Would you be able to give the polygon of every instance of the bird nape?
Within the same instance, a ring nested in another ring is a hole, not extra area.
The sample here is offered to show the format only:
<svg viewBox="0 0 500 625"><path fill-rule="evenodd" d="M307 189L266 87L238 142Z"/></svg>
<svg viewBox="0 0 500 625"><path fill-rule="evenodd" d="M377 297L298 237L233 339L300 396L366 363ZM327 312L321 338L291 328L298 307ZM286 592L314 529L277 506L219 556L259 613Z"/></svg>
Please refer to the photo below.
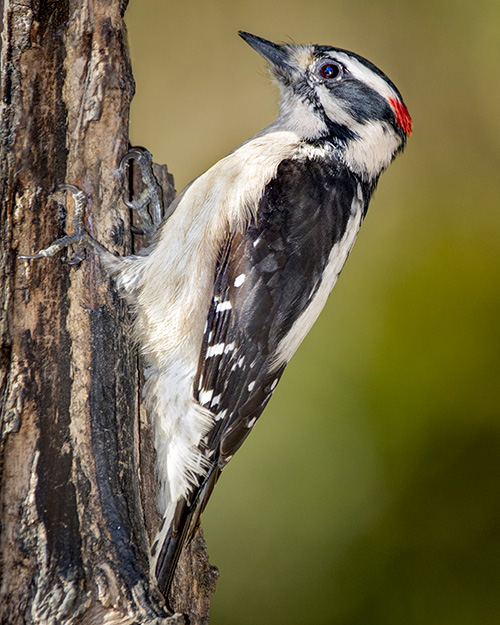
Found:
<svg viewBox="0 0 500 625"><path fill-rule="evenodd" d="M151 550L152 571L167 600L181 549L191 538L221 472L249 434L269 400L287 364L321 312L354 243L380 175L404 147L413 123L399 91L389 78L371 62L347 50L321 45L277 44L242 31L238 34L267 61L280 89L280 111L277 120L199 176L174 201L167 220L156 233L150 247L141 255L119 258L106 251L76 224L77 238L94 247L134 311L134 333L145 363L144 401L152 424L159 482L158 506L163 520ZM139 159L142 168L149 166L140 149L124 157ZM38 256L53 255L55 247L42 251Z"/></svg>

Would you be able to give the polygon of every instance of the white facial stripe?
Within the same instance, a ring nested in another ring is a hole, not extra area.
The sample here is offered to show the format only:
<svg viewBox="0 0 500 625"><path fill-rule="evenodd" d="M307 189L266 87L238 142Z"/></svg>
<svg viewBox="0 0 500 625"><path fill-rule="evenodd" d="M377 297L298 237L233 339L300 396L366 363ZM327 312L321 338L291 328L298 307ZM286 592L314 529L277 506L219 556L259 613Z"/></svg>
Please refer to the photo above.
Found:
<svg viewBox="0 0 500 625"><path fill-rule="evenodd" d="M318 84L316 91L322 106L329 119L345 126L356 133L357 137L349 141L344 154L346 164L366 180L375 179L390 163L401 142L400 138L387 122L379 120L372 120L363 123L356 120L349 111L343 106L343 102L333 97L329 89L324 85ZM360 63L344 54L335 54L336 58L347 66L351 70L354 66L358 75L356 77L378 91L384 97L398 97L385 81ZM344 103L347 108L348 103Z"/></svg>
<svg viewBox="0 0 500 625"><path fill-rule="evenodd" d="M341 52L335 52L331 57L340 61L350 72L354 77L374 89L383 96L388 99L392 98L398 100L400 99L396 92L394 91L382 77L372 71L357 59Z"/></svg>
<svg viewBox="0 0 500 625"><path fill-rule="evenodd" d="M393 156L400 144L400 139L397 134L392 131L388 124L381 122L371 122L362 126L359 131L360 137L349 142L345 151L345 162L365 180L370 180L375 178L380 174L382 170L388 167L392 160Z"/></svg>
<svg viewBox="0 0 500 625"><path fill-rule="evenodd" d="M315 91L319 97L320 102L328 118L337 123L342 124L355 131L362 125L356 121L350 113L342 105L342 100L332 98L330 91L325 85L319 84Z"/></svg>

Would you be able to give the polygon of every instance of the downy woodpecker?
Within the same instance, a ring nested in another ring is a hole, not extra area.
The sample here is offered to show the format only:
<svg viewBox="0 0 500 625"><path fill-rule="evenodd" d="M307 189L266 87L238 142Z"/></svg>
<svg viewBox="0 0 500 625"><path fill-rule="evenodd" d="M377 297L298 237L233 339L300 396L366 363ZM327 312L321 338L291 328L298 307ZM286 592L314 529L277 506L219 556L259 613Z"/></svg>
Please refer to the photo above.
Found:
<svg viewBox="0 0 500 625"><path fill-rule="evenodd" d="M182 546L190 539L221 472L249 434L269 400L287 364L321 312L352 247L380 175L403 148L412 128L411 118L396 86L372 63L352 52L323 45L279 45L242 31L239 36L267 60L281 92L281 106L277 120L229 154L187 186L174 202L170 216L157 231L152 244L143 254L119 259L99 248L102 260L133 307L135 335L145 362L144 400L153 425L159 487L158 505L164 519L152 548L152 569L166 598Z"/></svg>

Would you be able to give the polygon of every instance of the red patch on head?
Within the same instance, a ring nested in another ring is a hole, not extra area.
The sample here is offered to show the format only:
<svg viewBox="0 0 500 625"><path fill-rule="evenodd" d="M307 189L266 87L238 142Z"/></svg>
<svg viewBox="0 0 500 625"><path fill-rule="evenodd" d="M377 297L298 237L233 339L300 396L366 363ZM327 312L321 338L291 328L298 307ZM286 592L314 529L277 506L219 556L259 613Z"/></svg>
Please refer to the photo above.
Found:
<svg viewBox="0 0 500 625"><path fill-rule="evenodd" d="M396 99L389 98L389 101L394 111L396 117L396 121L406 135L407 136L411 135L412 129L412 120L406 107L400 100Z"/></svg>

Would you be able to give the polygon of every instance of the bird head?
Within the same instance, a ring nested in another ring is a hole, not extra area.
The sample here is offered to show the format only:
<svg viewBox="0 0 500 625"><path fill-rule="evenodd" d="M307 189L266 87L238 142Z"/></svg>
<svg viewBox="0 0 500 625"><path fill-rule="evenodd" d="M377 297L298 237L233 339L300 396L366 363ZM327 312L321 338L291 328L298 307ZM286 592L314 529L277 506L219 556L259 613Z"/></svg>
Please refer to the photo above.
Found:
<svg viewBox="0 0 500 625"><path fill-rule="evenodd" d="M306 140L312 141L325 140L336 146L346 165L366 181L374 181L404 147L407 139L412 130L412 120L398 90L392 81L370 61L356 54L343 49L320 45L277 44L240 30L240 36L266 60L279 85L281 93L280 113L277 123L281 128L293 131Z"/></svg>

